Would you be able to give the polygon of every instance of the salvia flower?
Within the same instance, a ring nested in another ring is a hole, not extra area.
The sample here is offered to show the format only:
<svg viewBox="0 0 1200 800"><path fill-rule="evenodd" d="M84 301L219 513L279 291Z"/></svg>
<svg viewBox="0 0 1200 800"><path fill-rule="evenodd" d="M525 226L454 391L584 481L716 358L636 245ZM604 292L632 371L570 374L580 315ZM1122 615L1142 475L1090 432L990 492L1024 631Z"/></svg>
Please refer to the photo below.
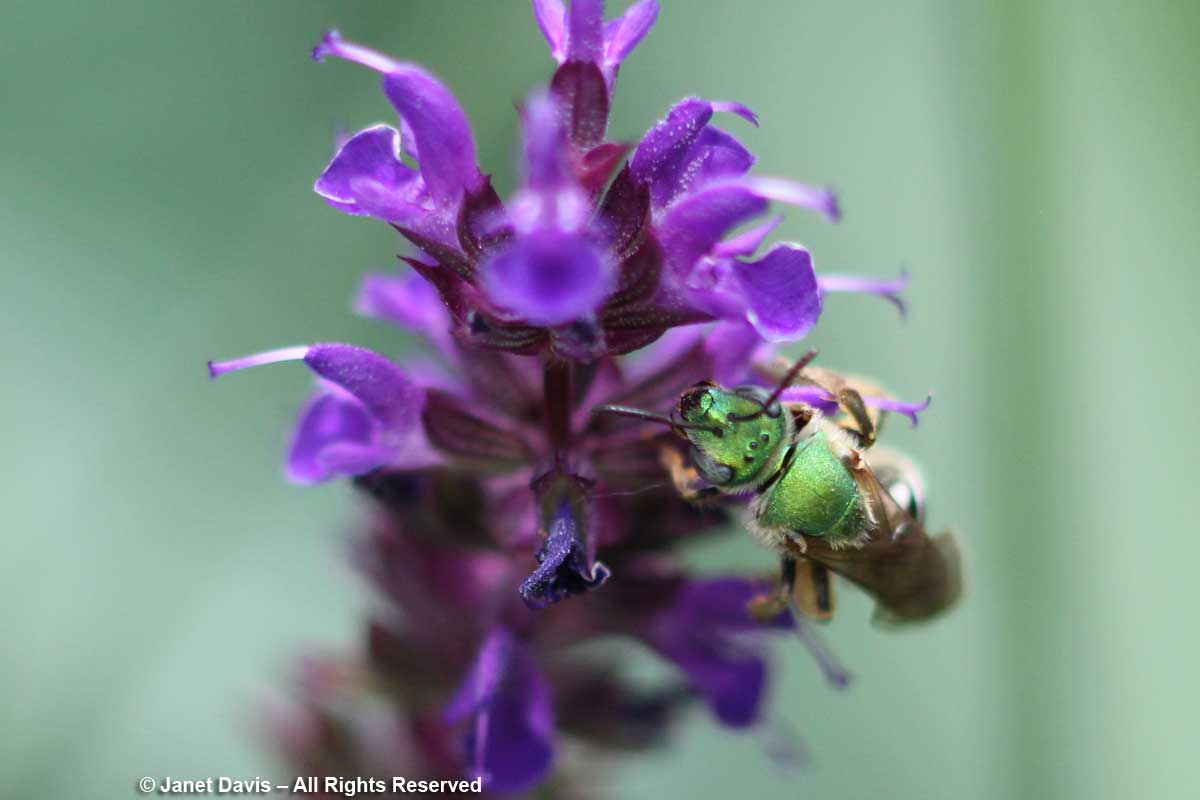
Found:
<svg viewBox="0 0 1200 800"><path fill-rule="evenodd" d="M316 193L337 210L387 222L407 241L404 272L366 275L355 308L423 339L425 352L401 363L351 344L323 343L279 349L208 365L212 377L273 363L301 362L316 379L287 452L287 475L302 484L349 476L371 501L353 559L381 599L368 620L362 652L308 658L297 676L298 701L270 717L282 751L307 774L482 779L488 793L541 790L569 798L582 765L564 759L563 737L608 750L640 749L660 741L679 710L697 699L726 727L747 729L762 722L769 675L765 640L780 633L800 634L833 684L845 685L847 675L788 611L766 625L749 618L747 603L769 587L755 577L691 575L678 545L728 529L726 507L691 507L671 488L662 460L678 444L668 431L592 415L599 403L662 409L698 381L761 382L776 343L800 340L817 324L828 291L872 292L899 306L904 281L816 274L810 251L792 242L767 243L781 219L771 207L801 207L834 221L840 214L832 191L754 172L754 155L721 125L758 125L754 112L734 101L685 98L633 145L607 138L619 67L650 30L659 11L655 0L642 0L607 22L601 0L534 0L532 9L557 65L546 87L531 92L521 107L521 185L504 201L479 167L470 123L449 88L423 68L329 34L314 48L314 58L349 60L378 74L397 121L369 127L345 139L315 183ZM665 683L637 684L625 674L619 654L632 646L656 655L675 668ZM832 410L838 399L814 384L791 387L785 397ZM901 403L881 391L864 401L913 418L929 404ZM591 649L594 641L626 643Z"/></svg>

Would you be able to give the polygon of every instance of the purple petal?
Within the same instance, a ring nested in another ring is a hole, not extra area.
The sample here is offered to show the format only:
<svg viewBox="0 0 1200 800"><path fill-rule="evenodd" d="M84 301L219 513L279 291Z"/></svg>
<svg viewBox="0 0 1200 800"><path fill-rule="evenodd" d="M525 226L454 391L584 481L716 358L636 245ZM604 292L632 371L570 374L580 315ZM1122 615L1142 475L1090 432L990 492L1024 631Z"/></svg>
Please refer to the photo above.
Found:
<svg viewBox="0 0 1200 800"><path fill-rule="evenodd" d="M900 294L907 288L908 280L907 273L902 271L895 279L878 279L847 275L823 275L818 279L822 293L835 292L860 292L877 295L894 305L902 316L906 316L906 306Z"/></svg>
<svg viewBox="0 0 1200 800"><path fill-rule="evenodd" d="M360 131L344 143L314 185L315 191L334 207L351 214L372 216L391 222L405 222L427 213L418 204L423 185L419 173L402 162L400 155L400 133L389 126L380 125Z"/></svg>
<svg viewBox="0 0 1200 800"><path fill-rule="evenodd" d="M605 61L608 66L617 67L643 39L655 23L659 10L657 0L641 0L626 10L624 14L606 24L604 33L605 45Z"/></svg>
<svg viewBox="0 0 1200 800"><path fill-rule="evenodd" d="M389 360L369 350L346 344L318 344L309 348L304 358L305 363L319 376L341 387L357 398L394 435L406 434L418 421L423 400L423 393L398 366Z"/></svg>
<svg viewBox="0 0 1200 800"><path fill-rule="evenodd" d="M749 256L756 252L763 242L783 220L784 216L778 216L770 220L747 230L716 245L713 250L713 255L722 258L742 257Z"/></svg>
<svg viewBox="0 0 1200 800"><path fill-rule="evenodd" d="M832 223L840 219L841 214L835 193L829 187L816 187L772 177L749 178L748 185L765 198L815 210L821 213Z"/></svg>
<svg viewBox="0 0 1200 800"><path fill-rule="evenodd" d="M523 110L523 133L527 169L526 186L536 190L558 190L569 183L569 167L567 160L566 142L563 130L561 112L555 100L549 93L543 91L532 94Z"/></svg>
<svg viewBox="0 0 1200 800"><path fill-rule="evenodd" d="M444 714L447 721L454 722L474 715L476 723L465 739L470 773L482 777L485 787L498 792L515 792L531 787L546 775L555 759L554 714L550 687L531 654L506 628L496 627L486 638L469 673Z"/></svg>
<svg viewBox="0 0 1200 800"><path fill-rule="evenodd" d="M538 567L521 585L520 594L530 608L541 608L558 602L571 596L578 595L602 585L610 575L608 568L599 562L592 563L583 536L582 526L572 511L570 501L564 501L548 524L548 533L537 555Z"/></svg>
<svg viewBox="0 0 1200 800"><path fill-rule="evenodd" d="M232 371L283 361L302 360L318 376L340 387L362 403L371 416L383 426L393 438L399 439L413 428L419 417L423 401L423 393L400 368L384 357L365 349L350 345L322 343L310 346L284 348L222 362L209 362L210 375L215 378Z"/></svg>
<svg viewBox="0 0 1200 800"><path fill-rule="evenodd" d="M756 114L749 107L735 101L712 101L711 105L714 112L732 113L741 117L758 128L758 119Z"/></svg>
<svg viewBox="0 0 1200 800"><path fill-rule="evenodd" d="M677 193L698 189L709 183L723 179L735 179L745 176L757 160L734 136L710 125L702 131L681 169L676 189Z"/></svg>
<svg viewBox="0 0 1200 800"><path fill-rule="evenodd" d="M824 414L830 416L837 414L840 408L837 397L822 387L810 384L809 385L793 386L785 389L781 396L781 401L785 403L803 403L818 409Z"/></svg>
<svg viewBox="0 0 1200 800"><path fill-rule="evenodd" d="M600 64L604 45L603 0L574 0L570 4L567 14L568 31L567 36L567 54L569 59Z"/></svg>
<svg viewBox="0 0 1200 800"><path fill-rule="evenodd" d="M614 279L612 265L582 236L546 228L517 238L511 245L488 262L482 272L483 284L488 295L495 303L512 312L528 323L552 326L583 318L593 313L613 288Z"/></svg>
<svg viewBox="0 0 1200 800"><path fill-rule="evenodd" d="M927 409L932 402L933 394L929 393L926 400L921 403L906 402L887 397L873 396L864 396L863 400L866 405L883 410L896 412L907 416L915 428L918 423L918 413Z"/></svg>
<svg viewBox="0 0 1200 800"><path fill-rule="evenodd" d="M540 30L550 46L551 55L560 63L565 60L566 50L565 8L560 0L532 0L535 18Z"/></svg>
<svg viewBox="0 0 1200 800"><path fill-rule="evenodd" d="M327 457L330 448L342 442L370 448L376 435L377 424L360 402L342 391L320 391L312 397L301 413L287 459L287 474L289 479L297 483L308 484L322 482L340 471L353 474L359 470L343 470ZM366 469L381 465L389 460L392 450L385 449L380 458Z"/></svg>
<svg viewBox="0 0 1200 800"><path fill-rule="evenodd" d="M729 231L748 220L765 212L768 207L767 200L741 183L725 183L711 186L678 200L665 213L658 225L659 236L670 270L680 278L687 278L700 259L708 255Z"/></svg>
<svg viewBox="0 0 1200 800"><path fill-rule="evenodd" d="M756 358L756 354L767 347L754 328L744 322L719 322L706 338L704 348L713 365L712 379L724 385L733 385L747 382L749 366Z"/></svg>
<svg viewBox="0 0 1200 800"><path fill-rule="evenodd" d="M672 606L655 620L648 635L649 644L680 667L722 723L732 727L746 727L757 721L766 684L767 672L761 641L765 629L747 614L747 604L760 591L753 583L740 579L705 579L690 581L680 588ZM785 612L770 628L790 628L793 622Z"/></svg>
<svg viewBox="0 0 1200 800"><path fill-rule="evenodd" d="M477 190L483 180L477 166L476 150L467 117L450 90L436 78L418 66L397 61L360 45L344 41L336 31L331 31L314 50L314 58L320 61L331 55L357 63L384 74L383 87L385 93L412 133L413 142L420 155L420 170L431 197L441 208L455 207L464 192Z"/></svg>
<svg viewBox="0 0 1200 800"><path fill-rule="evenodd" d="M375 273L366 275L361 283L354 308L359 313L386 321L422 335L445 356L453 357L453 341L450 315L434 287L416 273L405 276Z"/></svg>
<svg viewBox="0 0 1200 800"><path fill-rule="evenodd" d="M723 147L729 150L717 172L727 174L736 170L736 166L727 162L733 158L746 164L740 175L753 163L753 157L732 137L722 133L710 134L706 141L703 137L714 110L732 111L753 121L753 113L740 104L724 103L714 104L695 97L682 100L669 111L666 117L649 130L639 144L631 163L633 176L651 188L655 207L663 207L689 182L694 183L691 171L704 161L710 147ZM697 146L701 147L700 152L694 152Z"/></svg>
<svg viewBox="0 0 1200 800"><path fill-rule="evenodd" d="M749 309L745 316L766 341L789 341L801 338L814 327L821 313L821 298L810 253L799 245L781 244L771 249L763 258L753 262L735 261L734 271L745 293Z"/></svg>

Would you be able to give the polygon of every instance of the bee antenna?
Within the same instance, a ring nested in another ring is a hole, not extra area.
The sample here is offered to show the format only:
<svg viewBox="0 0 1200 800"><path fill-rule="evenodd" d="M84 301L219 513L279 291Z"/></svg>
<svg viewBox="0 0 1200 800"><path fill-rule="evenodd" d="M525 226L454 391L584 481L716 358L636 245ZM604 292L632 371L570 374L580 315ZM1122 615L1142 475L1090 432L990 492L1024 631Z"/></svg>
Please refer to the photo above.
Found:
<svg viewBox="0 0 1200 800"><path fill-rule="evenodd" d="M806 354L796 361L784 376L772 393L765 401L760 402L760 410L750 415L738 416L731 415L729 419L733 421L746 421L754 419L765 414L772 405L779 399L782 394L793 382L801 370L807 366L817 355L817 349L810 349Z"/></svg>
<svg viewBox="0 0 1200 800"><path fill-rule="evenodd" d="M642 420L666 425L678 430L703 430L712 433L720 432L716 428L702 424L677 421L665 415L625 406L604 404L593 408L592 414L606 414Z"/></svg>

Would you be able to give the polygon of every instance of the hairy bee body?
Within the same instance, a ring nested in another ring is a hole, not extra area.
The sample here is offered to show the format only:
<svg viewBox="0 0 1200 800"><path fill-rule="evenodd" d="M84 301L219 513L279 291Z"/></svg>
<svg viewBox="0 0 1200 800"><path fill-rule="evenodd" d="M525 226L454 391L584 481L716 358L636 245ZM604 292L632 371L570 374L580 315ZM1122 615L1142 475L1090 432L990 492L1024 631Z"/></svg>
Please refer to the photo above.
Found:
<svg viewBox="0 0 1200 800"><path fill-rule="evenodd" d="M788 550L786 539L802 542L804 536L825 538L836 546L859 543L874 524L872 509L845 461L851 450L847 435L840 429L819 417L814 417L796 437L782 463L778 475L750 505L751 518L748 527L759 541L776 550Z"/></svg>

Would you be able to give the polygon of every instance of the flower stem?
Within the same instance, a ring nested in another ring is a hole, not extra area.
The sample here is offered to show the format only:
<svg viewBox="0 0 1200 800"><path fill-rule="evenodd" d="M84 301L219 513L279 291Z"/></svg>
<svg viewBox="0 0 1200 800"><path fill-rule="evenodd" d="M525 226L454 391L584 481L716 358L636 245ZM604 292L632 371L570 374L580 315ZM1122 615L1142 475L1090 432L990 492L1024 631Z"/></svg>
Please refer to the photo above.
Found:
<svg viewBox="0 0 1200 800"><path fill-rule="evenodd" d="M544 398L546 410L547 430L549 438L556 460L562 456L569 444L570 436L571 390L571 364L567 360L551 359L546 362L544 372Z"/></svg>

